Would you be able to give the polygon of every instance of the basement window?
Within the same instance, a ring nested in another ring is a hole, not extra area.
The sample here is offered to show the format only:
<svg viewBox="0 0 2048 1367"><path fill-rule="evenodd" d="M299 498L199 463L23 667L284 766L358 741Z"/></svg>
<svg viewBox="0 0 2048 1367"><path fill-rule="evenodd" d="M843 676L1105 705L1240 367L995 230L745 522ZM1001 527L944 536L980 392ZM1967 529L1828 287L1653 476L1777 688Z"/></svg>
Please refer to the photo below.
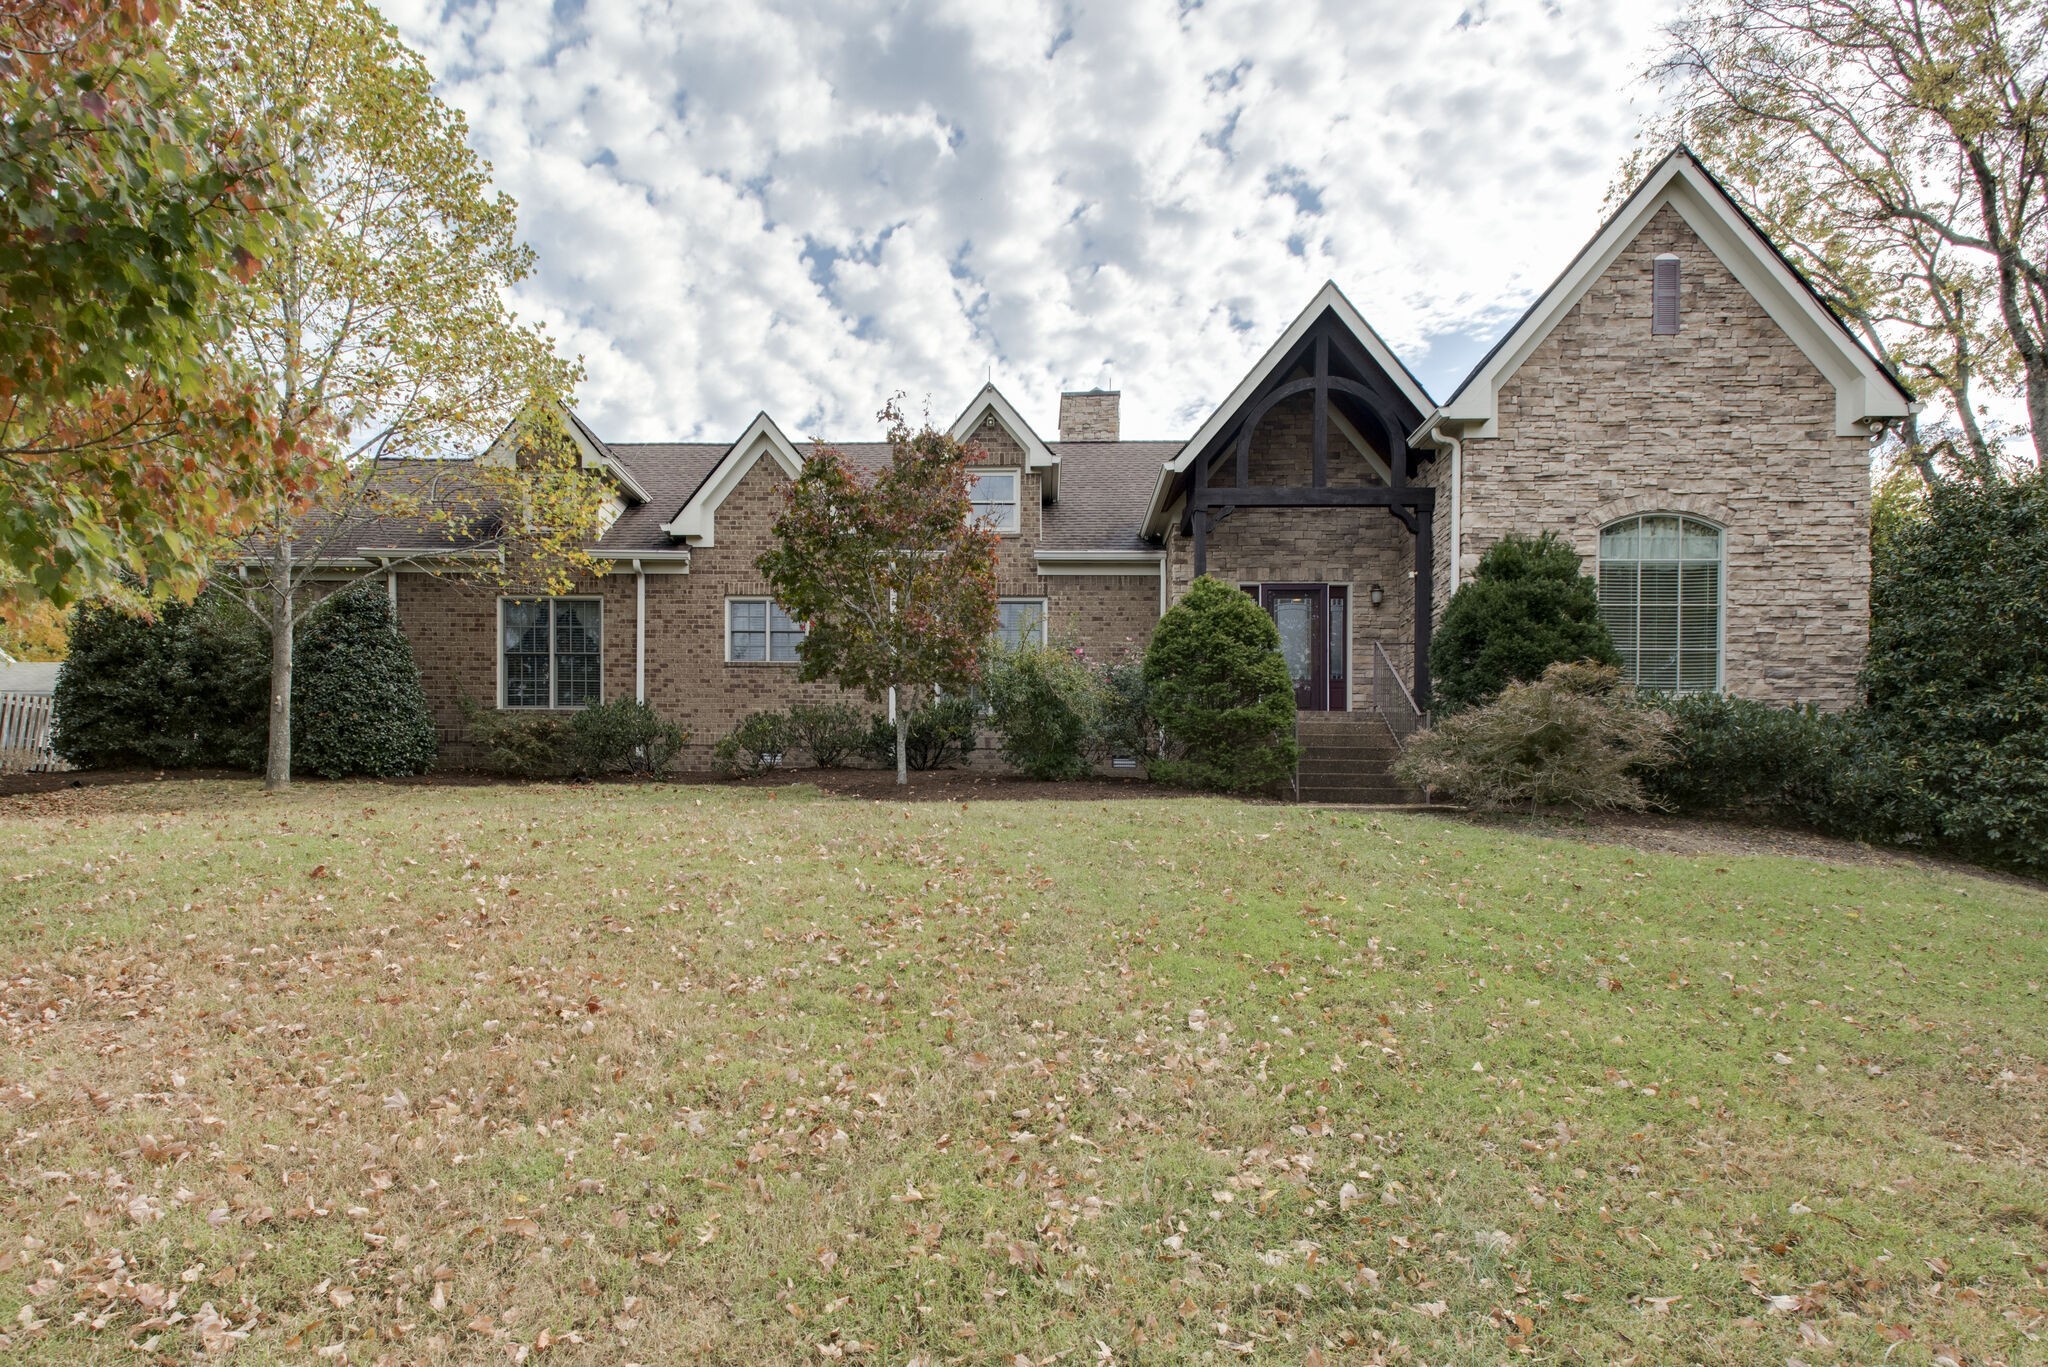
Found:
<svg viewBox="0 0 2048 1367"><path fill-rule="evenodd" d="M515 709L578 708L601 701L601 601L593 598L508 598L500 600L500 659L502 707Z"/></svg>

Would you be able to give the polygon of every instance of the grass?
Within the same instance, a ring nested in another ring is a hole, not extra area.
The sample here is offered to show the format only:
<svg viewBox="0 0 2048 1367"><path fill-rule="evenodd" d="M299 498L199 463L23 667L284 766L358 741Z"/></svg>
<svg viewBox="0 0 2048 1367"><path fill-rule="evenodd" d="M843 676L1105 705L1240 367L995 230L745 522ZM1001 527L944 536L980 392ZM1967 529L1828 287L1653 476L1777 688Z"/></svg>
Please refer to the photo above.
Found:
<svg viewBox="0 0 2048 1367"><path fill-rule="evenodd" d="M96 789L0 802L0 965L6 968L0 1310L13 1361L188 1361L196 1348L242 1360L933 1363L2036 1362L2048 1360L2046 896L1965 874L1739 855L1666 856L1426 819L1207 801L893 805L786 790L316 786L269 800L244 783Z"/></svg>

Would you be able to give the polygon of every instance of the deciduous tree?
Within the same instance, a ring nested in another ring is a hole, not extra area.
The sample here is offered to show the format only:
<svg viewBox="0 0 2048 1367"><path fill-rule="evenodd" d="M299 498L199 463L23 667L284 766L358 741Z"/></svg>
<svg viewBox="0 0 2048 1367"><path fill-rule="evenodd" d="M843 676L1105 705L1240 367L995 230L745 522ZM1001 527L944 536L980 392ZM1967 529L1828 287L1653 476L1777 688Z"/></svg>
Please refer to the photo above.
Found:
<svg viewBox="0 0 2048 1367"><path fill-rule="evenodd" d="M879 415L887 427L891 461L872 475L858 470L838 451L820 446L788 488L785 506L775 525L775 545L756 562L785 611L809 626L800 654L803 679L829 678L876 701L893 689L896 699L896 756L898 783L907 783L907 731L911 708L923 692L970 687L977 678L981 654L996 626L995 533L972 516L969 468L978 453L928 424L913 431L892 401Z"/></svg>
<svg viewBox="0 0 2048 1367"><path fill-rule="evenodd" d="M163 45L173 4L77 0L9 0L0 6L0 612L10 617L96 593L137 604L147 590L190 598L202 580L208 551L251 521L259 497L294 506L318 471L315 453L299 438L299 416L270 408L224 349L225 298L259 275L291 213L267 139L207 96Z"/></svg>
<svg viewBox="0 0 2048 1367"><path fill-rule="evenodd" d="M2021 401L2031 433L2032 464L2048 449L2048 38L2048 10L2035 0L1694 0L1652 71L1674 95L1670 112L1652 126L1660 147L1675 138L1694 147L1870 348L1948 415L1939 425L1909 418L1903 429L1905 454L1930 484L1946 477L1995 482L2015 455L1986 404L1993 396ZM1627 170L1632 181L1646 151Z"/></svg>
<svg viewBox="0 0 2048 1367"><path fill-rule="evenodd" d="M192 0L176 36L219 109L270 129L285 173L307 210L281 232L272 262L253 288L231 295L231 332L221 357L260 373L269 420L314 434L328 463L311 516L282 494L270 500L240 548L246 576L233 584L269 627L273 651L267 787L290 782L292 625L311 608L306 579L373 526L391 529L410 563L558 589L581 567L605 490L600 476L579 466L555 404L572 389L577 367L557 356L545 331L514 316L506 295L532 269L533 252L518 239L514 202L490 189L488 164L469 146L464 118L433 94L431 73L366 0ZM464 459L491 448L493 460Z"/></svg>

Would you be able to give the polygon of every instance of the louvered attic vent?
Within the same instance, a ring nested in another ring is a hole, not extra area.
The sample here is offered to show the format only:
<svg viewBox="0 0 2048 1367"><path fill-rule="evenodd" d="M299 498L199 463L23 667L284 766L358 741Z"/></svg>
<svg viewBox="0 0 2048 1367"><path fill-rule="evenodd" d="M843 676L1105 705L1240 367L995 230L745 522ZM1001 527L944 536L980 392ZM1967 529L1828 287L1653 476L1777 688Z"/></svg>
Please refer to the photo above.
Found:
<svg viewBox="0 0 2048 1367"><path fill-rule="evenodd" d="M1653 335L1677 335L1681 329L1680 292L1680 260L1676 255L1666 254L1655 258L1653 280Z"/></svg>

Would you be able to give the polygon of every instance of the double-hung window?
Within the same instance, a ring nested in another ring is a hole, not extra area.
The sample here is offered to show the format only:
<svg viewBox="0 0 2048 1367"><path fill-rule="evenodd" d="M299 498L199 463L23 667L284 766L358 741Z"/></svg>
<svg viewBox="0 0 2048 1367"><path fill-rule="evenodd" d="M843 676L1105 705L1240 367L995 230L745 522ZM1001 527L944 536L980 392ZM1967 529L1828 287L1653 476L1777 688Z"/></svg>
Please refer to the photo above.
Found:
<svg viewBox="0 0 2048 1367"><path fill-rule="evenodd" d="M578 708L601 701L601 601L593 598L508 598L500 600L500 639L503 707L509 708Z"/></svg>
<svg viewBox="0 0 2048 1367"><path fill-rule="evenodd" d="M803 625L794 621L780 605L767 598L736 598L727 600L727 661L742 663L793 663L799 660L799 648L807 633Z"/></svg>
<svg viewBox="0 0 2048 1367"><path fill-rule="evenodd" d="M1013 650L1029 645L1038 646L1046 643L1046 603L1044 599L999 599L996 638L1003 648Z"/></svg>
<svg viewBox="0 0 2048 1367"><path fill-rule="evenodd" d="M1678 693L1714 691L1721 685L1722 531L1697 519L1667 513L1629 518L1602 529L1597 573L1600 613L1622 658L1624 678L1640 689Z"/></svg>
<svg viewBox="0 0 2048 1367"><path fill-rule="evenodd" d="M970 473L970 494L974 520L1000 533L1016 533L1020 528L1019 494L1020 474L1014 470L985 470Z"/></svg>

